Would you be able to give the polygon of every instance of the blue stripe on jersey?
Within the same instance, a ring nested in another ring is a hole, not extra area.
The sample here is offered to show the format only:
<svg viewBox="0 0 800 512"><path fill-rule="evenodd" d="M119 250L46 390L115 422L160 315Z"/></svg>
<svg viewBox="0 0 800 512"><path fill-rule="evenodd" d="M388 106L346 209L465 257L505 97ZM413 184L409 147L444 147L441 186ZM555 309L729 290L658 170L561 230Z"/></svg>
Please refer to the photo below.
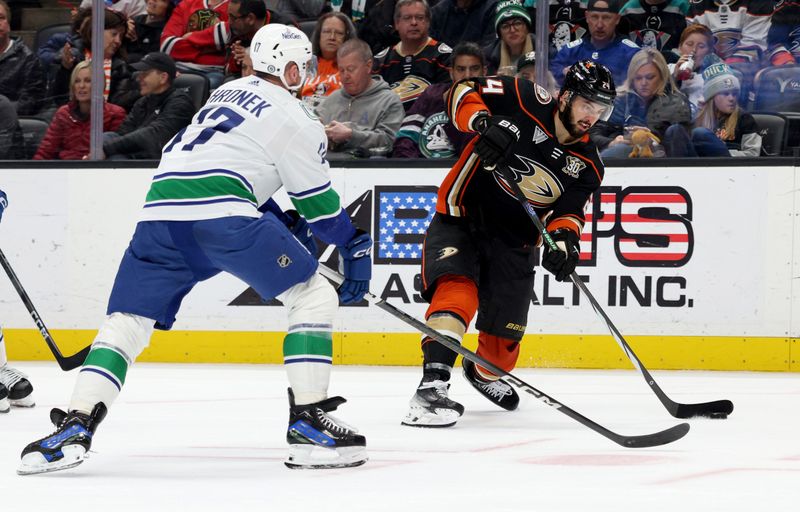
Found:
<svg viewBox="0 0 800 512"><path fill-rule="evenodd" d="M313 195L330 187L332 183L328 182L326 184L310 189L298 193L286 192L290 197L297 198L302 198L308 196Z"/></svg>
<svg viewBox="0 0 800 512"><path fill-rule="evenodd" d="M143 208L149 208L165 206L174 206L197 205L210 204L228 202L241 202L255 206L255 204L249 200L233 197L226 198L214 199L208 200L186 201L165 201L153 203L148 203L143 206Z"/></svg>

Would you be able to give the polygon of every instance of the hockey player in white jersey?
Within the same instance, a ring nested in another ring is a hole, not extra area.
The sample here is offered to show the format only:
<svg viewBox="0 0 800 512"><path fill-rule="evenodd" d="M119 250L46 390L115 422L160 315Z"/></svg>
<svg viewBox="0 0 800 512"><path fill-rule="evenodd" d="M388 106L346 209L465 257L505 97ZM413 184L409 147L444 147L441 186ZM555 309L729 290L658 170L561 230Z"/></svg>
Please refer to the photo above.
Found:
<svg viewBox="0 0 800 512"><path fill-rule="evenodd" d="M165 146L136 230L120 265L110 297L106 319L79 374L67 412L56 409L50 414L57 432L25 447L18 473L31 474L70 468L83 462L97 428L125 382L127 370L148 343L154 328L170 329L182 299L195 284L225 270L252 286L264 299L278 297L288 309L289 327L284 340L284 360L290 385L287 467L298 468L350 467L366 462L366 438L328 414L346 400L327 396L332 358L332 324L339 300L345 303L360 301L368 288L371 272L371 236L353 226L331 185L326 158L326 138L322 124L288 92L302 85L311 54L311 44L301 30L274 23L261 28L251 41L251 56L256 74L229 82L216 90L190 123ZM291 227L300 235L297 223L307 224L318 238L338 247L345 280L337 291L316 272L318 261L278 218L294 219ZM283 186L299 213L286 217L269 198Z"/></svg>

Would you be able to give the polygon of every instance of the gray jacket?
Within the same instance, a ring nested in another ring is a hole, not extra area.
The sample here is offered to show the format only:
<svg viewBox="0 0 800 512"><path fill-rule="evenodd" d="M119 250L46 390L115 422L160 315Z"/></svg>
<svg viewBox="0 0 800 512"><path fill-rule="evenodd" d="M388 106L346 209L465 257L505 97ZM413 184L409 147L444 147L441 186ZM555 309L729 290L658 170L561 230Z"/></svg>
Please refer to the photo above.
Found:
<svg viewBox="0 0 800 512"><path fill-rule="evenodd" d="M387 152L391 151L396 134L405 116L404 108L398 97L381 76L372 76L372 82L365 91L354 97L345 92L344 88L340 88L324 99L317 108L317 114L325 126L334 120L345 124L353 130L352 139L330 150L335 151L367 151L371 148L385 147Z"/></svg>

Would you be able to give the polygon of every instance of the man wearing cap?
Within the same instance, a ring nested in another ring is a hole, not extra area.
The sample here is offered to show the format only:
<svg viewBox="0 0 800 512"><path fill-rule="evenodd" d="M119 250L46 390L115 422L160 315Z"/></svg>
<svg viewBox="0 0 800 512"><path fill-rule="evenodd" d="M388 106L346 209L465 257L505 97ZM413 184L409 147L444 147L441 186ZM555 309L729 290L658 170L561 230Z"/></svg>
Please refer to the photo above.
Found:
<svg viewBox="0 0 800 512"><path fill-rule="evenodd" d="M587 59L604 65L609 68L616 83L621 84L625 82L628 68L628 64L633 56L640 48L633 42L616 34L616 29L620 20L619 7L615 0L589 0L586 12L586 20L589 32L589 36L571 43L562 48L550 62L550 69L557 81L561 83L568 69L577 61Z"/></svg>
<svg viewBox="0 0 800 512"><path fill-rule="evenodd" d="M150 52L140 61L131 65L137 72L135 76L139 84L141 97L135 104L117 131L106 134L103 146L104 155L110 159L159 159L162 147L182 128L189 124L195 111L193 103L187 93L182 90L176 89L172 85L176 75L176 65L172 58L162 52Z"/></svg>
<svg viewBox="0 0 800 512"><path fill-rule="evenodd" d="M517 0L504 0L497 4L493 25L498 38L494 43L484 48L487 59L488 74L503 74L514 75L516 63L521 56L533 51L532 20L526 9Z"/></svg>
<svg viewBox="0 0 800 512"><path fill-rule="evenodd" d="M531 51L519 58L517 62L516 73L515 77L525 79L535 83L535 72L536 52ZM558 92L554 77L549 70L546 72L545 83L538 83L547 90L552 95L556 97Z"/></svg>
<svg viewBox="0 0 800 512"><path fill-rule="evenodd" d="M453 47L461 41L475 42L482 47L492 44L497 36L493 26L495 7L498 0L440 0L431 9L432 13L431 28L430 32L432 37Z"/></svg>

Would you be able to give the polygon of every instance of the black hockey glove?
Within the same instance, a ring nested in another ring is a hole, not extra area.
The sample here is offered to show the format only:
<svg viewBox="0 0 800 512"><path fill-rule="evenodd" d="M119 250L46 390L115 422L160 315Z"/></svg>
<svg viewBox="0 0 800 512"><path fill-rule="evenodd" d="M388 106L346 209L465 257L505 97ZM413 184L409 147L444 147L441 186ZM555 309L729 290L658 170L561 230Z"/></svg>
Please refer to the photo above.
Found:
<svg viewBox="0 0 800 512"><path fill-rule="evenodd" d="M474 147L474 151L481 159L483 167L488 170L493 170L497 164L504 162L510 152L512 144L519 140L520 131L511 118L504 116L492 116L484 115L477 118L474 122L474 127L480 132L480 136Z"/></svg>
<svg viewBox="0 0 800 512"><path fill-rule="evenodd" d="M287 210L285 214L292 219L287 225L287 227L290 231L311 254L311 255L316 257L317 253L317 246L312 232L307 221L295 210Z"/></svg>
<svg viewBox="0 0 800 512"><path fill-rule="evenodd" d="M556 280L560 282L567 280L575 269L579 259L580 252L578 235L570 229L563 228L555 230L550 235L560 250L552 251L546 243L544 245L544 251L542 259L542 266L554 275Z"/></svg>
<svg viewBox="0 0 800 512"><path fill-rule="evenodd" d="M369 234L357 228L355 235L345 246L338 246L340 257L339 269L345 279L338 289L339 298L343 304L360 302L368 290L371 277L372 252L373 242Z"/></svg>

